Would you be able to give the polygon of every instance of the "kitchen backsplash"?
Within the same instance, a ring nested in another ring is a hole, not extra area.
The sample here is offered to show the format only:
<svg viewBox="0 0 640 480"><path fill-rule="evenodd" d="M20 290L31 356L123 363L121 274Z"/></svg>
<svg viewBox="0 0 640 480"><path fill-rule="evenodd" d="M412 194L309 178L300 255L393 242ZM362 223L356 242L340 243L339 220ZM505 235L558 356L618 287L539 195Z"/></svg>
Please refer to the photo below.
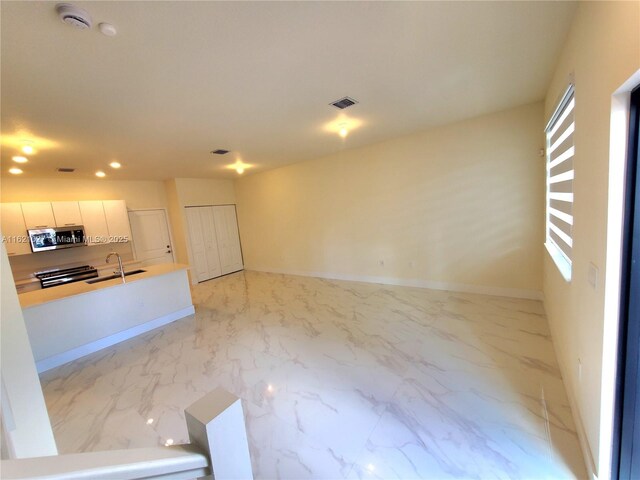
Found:
<svg viewBox="0 0 640 480"><path fill-rule="evenodd" d="M23 255L11 256L9 259L15 281L23 280L31 276L34 272L62 267L69 267L81 265L90 265L98 267L105 264L105 260L108 253L114 251L120 254L123 262L133 261L134 259L131 242L124 243L114 243L103 245L98 245L72 248L35 253Z"/></svg>

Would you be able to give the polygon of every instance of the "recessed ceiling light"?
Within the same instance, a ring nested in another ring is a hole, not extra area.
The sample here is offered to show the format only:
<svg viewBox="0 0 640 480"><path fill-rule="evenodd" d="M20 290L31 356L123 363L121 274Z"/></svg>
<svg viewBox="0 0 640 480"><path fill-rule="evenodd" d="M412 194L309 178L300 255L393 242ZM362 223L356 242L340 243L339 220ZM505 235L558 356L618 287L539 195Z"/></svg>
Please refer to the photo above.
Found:
<svg viewBox="0 0 640 480"><path fill-rule="evenodd" d="M22 147L22 152L26 154L32 154L34 153L34 149L33 147L29 145L26 145Z"/></svg>
<svg viewBox="0 0 640 480"><path fill-rule="evenodd" d="M237 159L235 163L227 166L227 168L236 170L237 173L240 174L244 173L245 169L251 167L251 165L243 163L241 159Z"/></svg>
<svg viewBox="0 0 640 480"><path fill-rule="evenodd" d="M16 167L13 167L9 169L9 173L16 175L21 174L23 173L23 169L22 171L21 169Z"/></svg>
<svg viewBox="0 0 640 480"><path fill-rule="evenodd" d="M353 132L359 128L363 126L363 121L359 119L352 117L347 117L344 115L340 115L339 117L323 125L323 130L324 130L333 134L338 134L340 137L345 138Z"/></svg>
<svg viewBox="0 0 640 480"><path fill-rule="evenodd" d="M13 156L12 159L14 162L19 163L24 163L28 162L28 159L26 157L22 156Z"/></svg>
<svg viewBox="0 0 640 480"><path fill-rule="evenodd" d="M115 161L114 161L109 164L111 168L118 169L122 166L121 165L119 162Z"/></svg>
<svg viewBox="0 0 640 480"><path fill-rule="evenodd" d="M102 178L106 176L105 172L102 171L98 171L94 174L98 177Z"/></svg>

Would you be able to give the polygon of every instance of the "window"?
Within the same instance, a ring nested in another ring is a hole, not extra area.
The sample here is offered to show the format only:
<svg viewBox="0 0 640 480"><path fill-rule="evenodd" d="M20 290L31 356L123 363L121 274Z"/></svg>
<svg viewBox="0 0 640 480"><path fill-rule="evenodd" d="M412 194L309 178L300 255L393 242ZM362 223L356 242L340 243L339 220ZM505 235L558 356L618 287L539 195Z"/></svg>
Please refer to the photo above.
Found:
<svg viewBox="0 0 640 480"><path fill-rule="evenodd" d="M575 102L573 85L571 85L563 96L545 129L546 137L546 237L545 246L562 274L567 281L571 280L573 242L572 238L573 216L573 205L574 155L575 151L574 142L574 108Z"/></svg>

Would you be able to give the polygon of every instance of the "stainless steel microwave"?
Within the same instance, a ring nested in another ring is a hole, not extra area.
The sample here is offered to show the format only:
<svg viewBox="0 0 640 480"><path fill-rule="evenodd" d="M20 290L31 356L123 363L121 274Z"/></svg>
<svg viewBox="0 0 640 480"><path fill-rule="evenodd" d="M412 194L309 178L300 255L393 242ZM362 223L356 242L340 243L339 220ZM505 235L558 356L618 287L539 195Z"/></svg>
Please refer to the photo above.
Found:
<svg viewBox="0 0 640 480"><path fill-rule="evenodd" d="M34 229L28 230L29 241L33 252L37 252L67 248L85 246L86 242L84 227L80 224L75 226Z"/></svg>

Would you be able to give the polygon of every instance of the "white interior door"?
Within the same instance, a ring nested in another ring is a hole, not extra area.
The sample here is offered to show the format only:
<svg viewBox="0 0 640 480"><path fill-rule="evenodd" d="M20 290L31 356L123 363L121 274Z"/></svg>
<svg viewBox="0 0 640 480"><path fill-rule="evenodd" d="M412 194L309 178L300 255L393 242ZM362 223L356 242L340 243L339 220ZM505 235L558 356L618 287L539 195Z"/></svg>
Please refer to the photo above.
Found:
<svg viewBox="0 0 640 480"><path fill-rule="evenodd" d="M216 236L213 207L186 207L185 212L187 220L191 252L192 268L199 283L222 275L218 250L218 244Z"/></svg>
<svg viewBox="0 0 640 480"><path fill-rule="evenodd" d="M198 282L208 279L208 264L206 258L206 250L202 228L202 223L198 208L186 208L185 213L191 250L191 268Z"/></svg>
<svg viewBox="0 0 640 480"><path fill-rule="evenodd" d="M184 209L187 221L191 254L192 268L198 282L201 282L215 277L221 275L217 248L217 244L215 240L215 228L213 220L213 215L209 207L189 207Z"/></svg>
<svg viewBox="0 0 640 480"><path fill-rule="evenodd" d="M216 229L215 225L213 207L198 207L202 224L203 237L205 246L205 252L208 269L208 278L214 278L222 275L223 274L220 261L219 252L219 247L216 234Z"/></svg>
<svg viewBox="0 0 640 480"><path fill-rule="evenodd" d="M168 224L165 211L161 209L155 210L133 210L129 212L129 217L134 248L137 260L142 262L145 265L149 265L165 263L173 263L174 261L170 239Z"/></svg>
<svg viewBox="0 0 640 480"><path fill-rule="evenodd" d="M225 274L238 271L243 269L242 257L237 222L236 210L234 205L226 205L213 207L220 259L222 274Z"/></svg>

